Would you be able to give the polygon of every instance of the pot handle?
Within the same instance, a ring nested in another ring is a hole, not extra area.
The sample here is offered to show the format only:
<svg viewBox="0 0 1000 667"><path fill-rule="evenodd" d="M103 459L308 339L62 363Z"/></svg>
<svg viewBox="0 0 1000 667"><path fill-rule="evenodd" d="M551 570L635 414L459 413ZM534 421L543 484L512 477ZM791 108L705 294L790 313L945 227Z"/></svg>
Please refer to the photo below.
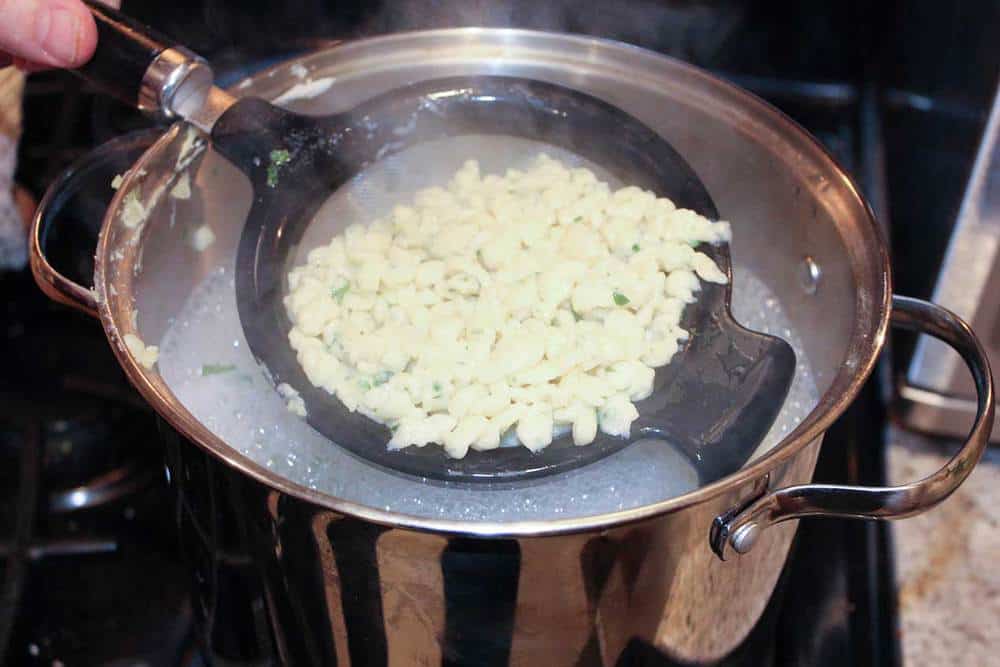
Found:
<svg viewBox="0 0 1000 667"><path fill-rule="evenodd" d="M30 266L36 282L44 293L52 299L94 317L99 317L96 292L67 277L52 264L46 252L47 241L64 227L70 225L85 226L95 231L89 235L95 237L114 192L110 185L115 175L127 171L135 162L160 136L160 130L154 128L138 131L118 137L91 151L60 174L48 188L37 208L31 224L28 247Z"/></svg>
<svg viewBox="0 0 1000 667"><path fill-rule="evenodd" d="M33 239L31 251L31 266L36 282L44 293L53 300L76 309L96 319L99 317L95 292L80 285L66 278L52 267L44 256L35 250L35 243Z"/></svg>
<svg viewBox="0 0 1000 667"><path fill-rule="evenodd" d="M989 440L995 417L994 384L987 355L968 325L954 314L940 306L913 298L893 296L891 323L901 328L931 335L948 344L962 356L974 379L978 400L975 420L966 442L944 467L919 481L895 487L872 487L813 484L798 485L770 492L736 513L715 518L710 537L712 548L723 561L733 552L743 554L750 551L765 528L784 521L811 516L869 519L899 519L922 513L944 500L962 484L980 458Z"/></svg>
<svg viewBox="0 0 1000 667"><path fill-rule="evenodd" d="M50 187L37 209L32 222L29 239L29 262L36 283L45 295L59 303L69 306L94 318L99 318L97 298L94 290L83 286L66 277L52 266L44 252L45 242L53 216L46 215L46 211L52 206L53 201L57 196L56 189L61 184L58 182Z"/></svg>

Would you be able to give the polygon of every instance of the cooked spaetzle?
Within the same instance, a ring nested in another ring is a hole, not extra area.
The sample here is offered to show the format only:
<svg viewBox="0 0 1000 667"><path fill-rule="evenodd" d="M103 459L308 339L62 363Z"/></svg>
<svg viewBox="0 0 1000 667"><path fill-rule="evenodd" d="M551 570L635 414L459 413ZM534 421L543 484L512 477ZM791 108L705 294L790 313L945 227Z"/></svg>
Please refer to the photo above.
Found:
<svg viewBox="0 0 1000 667"><path fill-rule="evenodd" d="M543 155L529 170L482 176L476 161L465 163L447 186L418 191L411 206L398 206L387 219L349 227L328 245L311 250L306 264L291 270L285 304L293 326L288 338L310 382L336 396L346 406L393 428L389 449L440 443L452 458L498 447L509 432L533 452L548 446L557 432L569 430L577 446L591 443L599 431L626 438L638 414L634 403L651 394L655 368L668 363L688 334L679 327L684 306L694 301L702 280L723 284L728 276L694 246L730 240L727 222L714 222L634 186L614 191L587 169L571 169Z"/></svg>

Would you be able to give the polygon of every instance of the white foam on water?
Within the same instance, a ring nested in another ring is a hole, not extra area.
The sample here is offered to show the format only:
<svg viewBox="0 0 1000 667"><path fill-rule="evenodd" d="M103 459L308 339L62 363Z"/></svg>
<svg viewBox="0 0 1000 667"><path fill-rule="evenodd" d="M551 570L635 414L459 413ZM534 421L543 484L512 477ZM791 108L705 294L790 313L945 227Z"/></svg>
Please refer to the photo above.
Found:
<svg viewBox="0 0 1000 667"><path fill-rule="evenodd" d="M607 458L580 469L507 488L445 486L401 476L374 467L341 449L291 413L251 354L244 337L237 310L232 269L218 268L196 289L160 343L159 371L173 392L191 413L224 441L255 462L296 483L365 506L429 518L496 521L543 520L587 516L654 503L695 489L698 483L696 470L678 451L657 441L640 441ZM765 451L777 443L809 413L818 399L817 387L800 341L773 292L752 273L736 265L738 286L734 300L734 315L747 327L782 337L792 345L798 360L795 377L782 411L757 452Z"/></svg>

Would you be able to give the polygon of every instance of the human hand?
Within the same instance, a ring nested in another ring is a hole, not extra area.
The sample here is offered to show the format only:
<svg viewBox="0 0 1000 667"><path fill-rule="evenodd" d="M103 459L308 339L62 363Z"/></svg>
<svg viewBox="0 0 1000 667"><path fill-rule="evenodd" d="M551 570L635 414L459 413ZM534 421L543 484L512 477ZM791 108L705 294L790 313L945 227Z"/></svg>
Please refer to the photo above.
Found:
<svg viewBox="0 0 1000 667"><path fill-rule="evenodd" d="M86 63L92 55L97 41L96 25L89 9L79 0L0 0L0 67L12 64L28 72L49 67L74 68ZM120 5L120 0L101 0L106 4L116 7Z"/></svg>

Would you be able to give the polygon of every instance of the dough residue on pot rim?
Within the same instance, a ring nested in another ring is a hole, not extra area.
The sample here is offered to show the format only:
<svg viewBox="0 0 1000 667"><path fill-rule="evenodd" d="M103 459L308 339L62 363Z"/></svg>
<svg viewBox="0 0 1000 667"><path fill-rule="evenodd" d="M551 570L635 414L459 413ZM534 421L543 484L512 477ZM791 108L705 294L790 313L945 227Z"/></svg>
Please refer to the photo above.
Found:
<svg viewBox="0 0 1000 667"><path fill-rule="evenodd" d="M509 433L534 452L546 447L559 431L571 430L576 445L590 444L599 431L626 438L638 413L634 403L652 394L654 369L668 363L688 334L679 326L684 306L696 300L701 281L724 283L728 278L696 245L730 240L729 223L714 222L634 186L613 190L587 169L573 169L542 155L527 171L510 170L504 175L481 175L477 162L467 162L446 186L419 191L410 206L398 206L387 219L349 227L328 245L311 251L306 264L291 270L285 305L293 325L288 337L310 382L336 396L345 406L393 429L390 449L438 443L453 457L498 447Z"/></svg>
<svg viewBox="0 0 1000 667"><path fill-rule="evenodd" d="M192 193L189 174L187 172L183 172L178 177L175 184L169 194L175 199L186 200L190 199Z"/></svg>
<svg viewBox="0 0 1000 667"><path fill-rule="evenodd" d="M159 354L159 347L152 345L146 345L143 340L134 334L128 333L123 336L123 340L127 348L130 352L142 366L148 369L152 369L158 360Z"/></svg>

